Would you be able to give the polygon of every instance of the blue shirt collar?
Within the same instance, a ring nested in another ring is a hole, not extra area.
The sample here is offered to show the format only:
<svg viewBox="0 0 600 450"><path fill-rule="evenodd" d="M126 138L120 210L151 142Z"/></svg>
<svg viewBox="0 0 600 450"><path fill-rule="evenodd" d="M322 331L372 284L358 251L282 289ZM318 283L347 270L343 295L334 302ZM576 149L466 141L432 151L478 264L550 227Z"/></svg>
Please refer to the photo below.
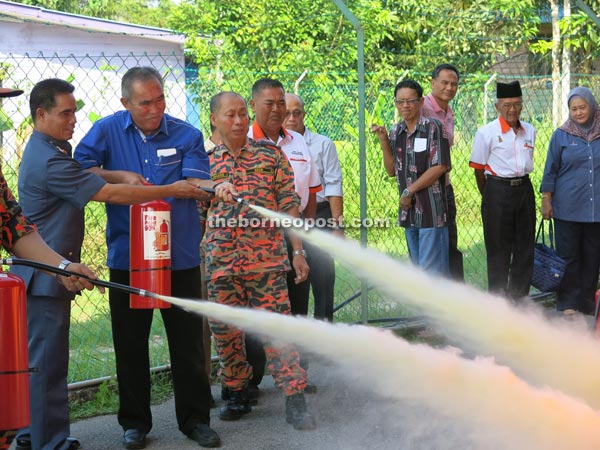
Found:
<svg viewBox="0 0 600 450"><path fill-rule="evenodd" d="M71 144L67 141L58 140L46 134L34 129L32 135L49 143L53 146L60 152L66 154L70 156L72 155L72 148Z"/></svg>

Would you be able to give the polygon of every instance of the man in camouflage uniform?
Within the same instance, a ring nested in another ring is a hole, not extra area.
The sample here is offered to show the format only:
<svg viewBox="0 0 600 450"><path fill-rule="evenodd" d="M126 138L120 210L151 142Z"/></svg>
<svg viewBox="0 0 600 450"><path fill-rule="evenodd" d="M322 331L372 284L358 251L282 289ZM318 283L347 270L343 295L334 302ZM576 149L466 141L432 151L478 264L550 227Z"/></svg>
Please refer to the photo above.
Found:
<svg viewBox="0 0 600 450"><path fill-rule="evenodd" d="M261 216L235 201L234 196L242 196L257 205L276 211L283 211L294 217L299 217L299 200L294 188L294 175L287 158L277 145L265 142L257 142L247 137L249 118L246 102L240 95L232 92L224 92L214 96L211 102L211 121L220 135L222 144L209 151L212 180L216 183L216 200L208 208L204 240L205 245L209 300L222 304L263 309L284 314L291 314L285 275L290 267L282 228L261 222ZM236 420L251 411L246 388L253 371L246 358L242 330L211 319L211 327L220 359L223 382L229 391L229 401L220 411L221 420ZM289 345L277 348L267 343L265 347L269 368L276 384L286 394L286 420L297 429L311 429L315 427L314 419L307 411L303 392L306 386L306 373L299 364L299 354ZM307 279L309 269L305 259L300 238L292 237L294 255L292 263L299 281Z"/></svg>

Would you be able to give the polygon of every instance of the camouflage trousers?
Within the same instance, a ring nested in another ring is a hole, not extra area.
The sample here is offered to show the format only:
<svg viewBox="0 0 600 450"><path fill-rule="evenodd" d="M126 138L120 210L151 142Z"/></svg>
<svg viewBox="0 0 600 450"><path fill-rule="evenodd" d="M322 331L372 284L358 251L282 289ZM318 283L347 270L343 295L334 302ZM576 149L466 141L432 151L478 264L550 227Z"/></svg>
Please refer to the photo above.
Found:
<svg viewBox="0 0 600 450"><path fill-rule="evenodd" d="M270 272L243 276L232 276L222 277L207 282L209 300L223 305L263 309L283 314L290 314L290 309L285 272ZM252 376L252 369L246 358L244 343L244 333L237 328L216 320L209 320L220 362L220 372L223 384L231 390L239 390L245 388ZM264 347L267 360L267 366L277 386L287 395L293 395L304 391L307 381L307 375L300 365L298 352L290 345L275 346L264 340Z"/></svg>

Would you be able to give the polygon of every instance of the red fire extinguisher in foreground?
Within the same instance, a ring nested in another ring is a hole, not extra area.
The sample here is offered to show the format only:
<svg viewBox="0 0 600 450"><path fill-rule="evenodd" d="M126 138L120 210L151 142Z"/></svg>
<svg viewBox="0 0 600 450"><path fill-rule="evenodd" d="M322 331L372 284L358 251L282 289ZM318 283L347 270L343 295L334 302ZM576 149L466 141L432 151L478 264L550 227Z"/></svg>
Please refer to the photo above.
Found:
<svg viewBox="0 0 600 450"><path fill-rule="evenodd" d="M170 204L162 199L130 206L130 286L142 289L162 295L171 296L171 227ZM130 294L130 307L134 309L170 308L170 303L161 300Z"/></svg>
<svg viewBox="0 0 600 450"><path fill-rule="evenodd" d="M26 292L25 283L17 276L0 271L0 404L0 430L15 430L30 425L30 406L27 323L26 306Z"/></svg>

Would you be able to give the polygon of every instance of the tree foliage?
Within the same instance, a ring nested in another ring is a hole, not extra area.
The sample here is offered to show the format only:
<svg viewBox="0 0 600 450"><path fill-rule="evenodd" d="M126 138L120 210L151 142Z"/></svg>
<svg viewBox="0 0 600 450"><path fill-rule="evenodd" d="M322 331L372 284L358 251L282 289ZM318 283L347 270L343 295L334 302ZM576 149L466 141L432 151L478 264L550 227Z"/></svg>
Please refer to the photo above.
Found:
<svg viewBox="0 0 600 450"><path fill-rule="evenodd" d="M290 2L234 0L225 1L211 0L186 1L176 8L169 22L172 28L185 33L189 36L188 46L200 63L210 65L231 63L239 67L252 67L256 70L269 73L310 68L316 70L343 71L356 68L356 40L351 27L343 18L336 6L329 0L294 0ZM387 28L393 16L388 12L377 11L370 24L374 30Z"/></svg>
<svg viewBox="0 0 600 450"><path fill-rule="evenodd" d="M577 72L587 74L597 72L597 66L596 62L600 56L600 31L598 25L583 11L579 9L574 9L569 17L562 17L559 22L559 26L561 37L561 42L570 52ZM531 50L538 53L549 54L552 50L552 41L539 40L531 46ZM600 15L600 0L585 0L585 2L597 17Z"/></svg>
<svg viewBox="0 0 600 450"><path fill-rule="evenodd" d="M22 3L102 18L170 28L188 35L187 49L199 66L215 68L225 71L243 68L263 73L304 72L355 73L357 61L357 33L332 0L185 0L175 3L170 0L26 0ZM452 3L445 0L346 0L347 4L363 25L365 41L365 66L374 79L409 68L411 72L430 71L433 60L466 61L462 70L472 72L491 66L500 55L508 55L533 41L538 31L538 9L543 0L458 0ZM565 28L573 39L572 45L586 51L595 46L581 37L597 32L580 16L574 17Z"/></svg>
<svg viewBox="0 0 600 450"><path fill-rule="evenodd" d="M234 0L188 0L175 7L168 22L171 28L183 32L189 36L188 46L199 65L210 67L250 67L262 72L308 71L350 72L356 70L356 32L331 0L290 0L286 1ZM498 54L505 55L520 48L537 34L536 2L532 0L476 0L451 3L446 0L406 0L390 1L354 0L346 2L364 27L366 68L372 74L383 74L408 68L414 71L431 69L432 63L430 58L452 60L469 55L477 56L478 69L481 69L481 57L488 64L493 64Z"/></svg>

